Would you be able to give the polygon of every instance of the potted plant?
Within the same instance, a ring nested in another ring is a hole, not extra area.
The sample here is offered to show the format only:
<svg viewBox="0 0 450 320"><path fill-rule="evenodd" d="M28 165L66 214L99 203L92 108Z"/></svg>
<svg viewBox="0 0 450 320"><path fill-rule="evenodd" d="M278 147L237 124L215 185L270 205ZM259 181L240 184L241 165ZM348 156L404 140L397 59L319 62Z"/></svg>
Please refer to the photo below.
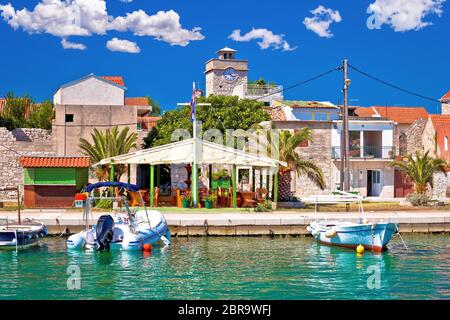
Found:
<svg viewBox="0 0 450 320"><path fill-rule="evenodd" d="M182 207L185 208L190 208L191 200L192 200L192 196L190 192L187 191L183 193L181 197Z"/></svg>
<svg viewBox="0 0 450 320"><path fill-rule="evenodd" d="M204 198L205 204L205 208L210 209L212 209L214 201L215 202L217 198L217 196L213 194L212 194L208 195L208 196Z"/></svg>

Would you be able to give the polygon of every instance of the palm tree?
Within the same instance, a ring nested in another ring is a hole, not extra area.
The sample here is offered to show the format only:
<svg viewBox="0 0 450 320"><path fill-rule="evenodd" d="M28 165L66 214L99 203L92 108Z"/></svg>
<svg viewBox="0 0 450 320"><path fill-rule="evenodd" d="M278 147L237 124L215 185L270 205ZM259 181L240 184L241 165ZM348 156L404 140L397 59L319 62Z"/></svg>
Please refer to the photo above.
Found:
<svg viewBox="0 0 450 320"><path fill-rule="evenodd" d="M111 129L107 129L105 132L99 131L96 127L91 134L92 143L82 138L80 142L79 146L83 154L89 156L92 163L98 163L103 159L129 153L131 149L136 148L137 134L134 132L129 134L130 127L126 127L119 131L118 127L114 125ZM100 182L101 180L109 180L109 165L95 167L95 172ZM123 164L118 164L114 166L114 180L119 181L121 176L127 171L127 166Z"/></svg>
<svg viewBox="0 0 450 320"><path fill-rule="evenodd" d="M295 150L301 142L308 141L312 141L312 131L308 128L303 128L295 133L285 130L281 131L280 135L279 152L279 160L287 163L287 168L280 168L279 173L279 183L278 181L279 198L281 201L285 201L289 199L291 195L291 185L292 177L291 172L294 172L298 175L305 175L322 189L324 189L326 185L325 179L322 170L314 162L301 158L299 154Z"/></svg>
<svg viewBox="0 0 450 320"><path fill-rule="evenodd" d="M446 169L448 165L447 161L441 158L434 158L429 156L429 150L424 154L418 151L416 151L415 155L407 155L407 161L398 161L400 160L393 161L388 165L391 167L397 167L406 175L412 179L414 183L414 190L416 194L422 195L426 193L428 189L428 184L433 189L433 174L440 171L447 175Z"/></svg>

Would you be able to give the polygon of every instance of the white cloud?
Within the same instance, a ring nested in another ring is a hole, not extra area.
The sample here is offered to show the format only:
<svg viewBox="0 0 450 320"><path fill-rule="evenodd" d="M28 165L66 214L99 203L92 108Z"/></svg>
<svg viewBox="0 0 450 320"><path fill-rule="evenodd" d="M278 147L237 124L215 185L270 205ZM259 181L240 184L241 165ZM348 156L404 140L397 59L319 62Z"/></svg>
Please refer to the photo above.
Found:
<svg viewBox="0 0 450 320"><path fill-rule="evenodd" d="M85 50L86 50L87 47L84 44L71 42L63 38L61 41L61 44L64 49Z"/></svg>
<svg viewBox="0 0 450 320"><path fill-rule="evenodd" d="M435 14L439 16L443 13L442 6L446 0L375 0L368 8L367 13L374 13L375 23L379 26L385 24L389 25L397 32L401 32L414 30L416 31L432 24L433 23L422 20L428 15Z"/></svg>
<svg viewBox="0 0 450 320"><path fill-rule="evenodd" d="M65 39L71 36L105 35L112 30L124 32L130 31L139 36L150 36L173 45L187 46L190 41L205 39L197 26L191 30L183 28L180 22L180 16L174 10L160 11L153 15L149 15L143 10L134 11L123 16L114 17L108 14L105 0L42 0L31 11L26 8L17 11L11 4L0 5L0 15L15 30L21 28L30 34L41 33L47 33Z"/></svg>
<svg viewBox="0 0 450 320"><path fill-rule="evenodd" d="M241 36L241 30L238 29L234 30L228 38L240 42L247 42L260 39L261 41L257 42L261 49L267 49L271 47L274 49L282 49L282 51L291 51L296 49L298 47L291 47L287 41L283 39L285 35L281 34L278 35L267 29L259 28L258 29L252 28L252 30L245 34Z"/></svg>
<svg viewBox="0 0 450 320"><path fill-rule="evenodd" d="M126 3L130 3L134 1L132 0L120 0L120 1Z"/></svg>
<svg viewBox="0 0 450 320"><path fill-rule="evenodd" d="M329 38L333 36L330 30L330 27L333 22L338 23L342 21L342 18L338 10L334 11L332 9L326 8L321 5L315 9L310 11L313 15L313 17L307 17L303 20L303 24L307 27L306 28L314 32L321 37Z"/></svg>
<svg viewBox="0 0 450 320"><path fill-rule="evenodd" d="M121 40L117 38L113 38L107 42L106 47L111 51L118 52L135 53L139 53L141 50L135 42L133 42L126 40Z"/></svg>
<svg viewBox="0 0 450 320"><path fill-rule="evenodd" d="M204 36L200 32L201 28L194 28L191 30L183 29L180 23L180 16L174 10L164 11L160 11L155 14L150 16L143 10L139 10L128 14L124 17L119 17L115 18L111 25L115 30L123 32L130 31L139 36L151 36L158 40L164 41L174 45L184 46L188 45L190 41L199 40L203 40Z"/></svg>

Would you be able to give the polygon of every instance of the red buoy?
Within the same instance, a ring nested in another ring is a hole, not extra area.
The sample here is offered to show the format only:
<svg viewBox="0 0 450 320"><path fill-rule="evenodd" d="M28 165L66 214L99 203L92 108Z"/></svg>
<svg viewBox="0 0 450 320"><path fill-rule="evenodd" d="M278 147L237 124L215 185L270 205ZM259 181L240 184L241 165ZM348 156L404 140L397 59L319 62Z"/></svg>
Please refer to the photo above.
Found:
<svg viewBox="0 0 450 320"><path fill-rule="evenodd" d="M143 251L149 252L153 249L152 248L151 244L144 244L143 247Z"/></svg>

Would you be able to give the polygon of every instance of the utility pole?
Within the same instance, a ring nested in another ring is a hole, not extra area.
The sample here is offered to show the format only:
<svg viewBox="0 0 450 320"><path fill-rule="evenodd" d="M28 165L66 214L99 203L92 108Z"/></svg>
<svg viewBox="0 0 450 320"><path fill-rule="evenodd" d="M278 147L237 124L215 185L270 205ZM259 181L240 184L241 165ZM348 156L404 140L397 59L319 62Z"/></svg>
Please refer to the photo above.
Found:
<svg viewBox="0 0 450 320"><path fill-rule="evenodd" d="M346 193L350 191L350 180L349 155L350 157L349 150L349 130L348 107L348 88L351 82L348 76L348 60L344 59L343 63L344 83L343 93L344 95L343 118L343 130L344 150L343 159L341 159L341 169L344 162L344 184L343 189Z"/></svg>

